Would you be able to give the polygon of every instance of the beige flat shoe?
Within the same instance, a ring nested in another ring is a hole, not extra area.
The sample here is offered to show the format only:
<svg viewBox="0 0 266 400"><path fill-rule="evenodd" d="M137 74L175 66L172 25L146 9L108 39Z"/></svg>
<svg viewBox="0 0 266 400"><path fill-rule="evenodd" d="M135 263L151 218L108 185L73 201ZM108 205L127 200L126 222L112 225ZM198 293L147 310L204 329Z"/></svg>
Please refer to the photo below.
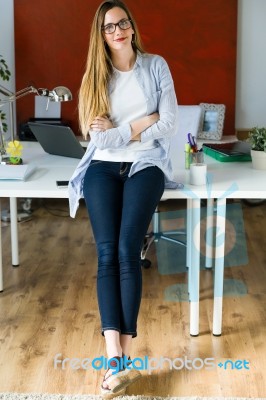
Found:
<svg viewBox="0 0 266 400"><path fill-rule="evenodd" d="M121 370L117 373L113 373L107 377L106 376L110 370L110 368L106 371L101 387L101 394L102 394L104 398L109 399L125 394L125 389L120 387L121 382L120 381L117 376ZM118 361L113 361L114 365L112 366L116 367L117 363L120 365L120 361L121 357L116 356L118 357L113 357Z"/></svg>
<svg viewBox="0 0 266 400"><path fill-rule="evenodd" d="M113 398L117 396L124 395L126 387L133 383L141 378L141 374L138 370L134 369L126 368L123 367L123 369L116 373L111 374L106 379L106 375L110 369L106 371L103 382L101 386L101 392L104 398L108 398L109 399ZM114 357L120 365L121 357ZM114 368L116 363L114 360Z"/></svg>
<svg viewBox="0 0 266 400"><path fill-rule="evenodd" d="M134 369L126 369L116 374L117 376L116 385L114 390L120 390L125 389L130 385L135 382L139 379L141 378L141 374L138 370Z"/></svg>
<svg viewBox="0 0 266 400"><path fill-rule="evenodd" d="M133 368L129 368L132 363L130 356L128 357L123 353L122 352L122 357L124 361L124 367L122 371L119 371L118 376L118 380L120 381L120 385L117 381L117 387L116 385L117 390L119 390L128 386L140 379L142 375L141 374L139 370Z"/></svg>
<svg viewBox="0 0 266 400"><path fill-rule="evenodd" d="M103 398L106 399L112 399L116 397L125 395L126 393L126 389L122 389L116 392L114 392L110 389L108 389L101 387L101 393Z"/></svg>

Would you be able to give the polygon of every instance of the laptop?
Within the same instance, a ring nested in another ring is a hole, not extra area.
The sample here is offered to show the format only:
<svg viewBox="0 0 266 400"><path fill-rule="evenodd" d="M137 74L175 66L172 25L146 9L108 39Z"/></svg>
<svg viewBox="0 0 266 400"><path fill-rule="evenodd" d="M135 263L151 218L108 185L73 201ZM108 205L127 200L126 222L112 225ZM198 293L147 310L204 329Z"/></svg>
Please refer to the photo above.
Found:
<svg viewBox="0 0 266 400"><path fill-rule="evenodd" d="M230 157L235 156L245 156L243 155L249 156L250 154L251 148L251 144L247 142L243 141L234 141L236 142L222 143L212 143L214 144L208 143L204 143L203 146L208 149L210 149L215 152L221 155Z"/></svg>
<svg viewBox="0 0 266 400"><path fill-rule="evenodd" d="M44 124L33 122L29 122L28 124L33 134L44 150L46 152L50 154L81 159L86 151L86 147L82 147L82 146L78 140L70 127L61 125L52 125L44 123Z"/></svg>

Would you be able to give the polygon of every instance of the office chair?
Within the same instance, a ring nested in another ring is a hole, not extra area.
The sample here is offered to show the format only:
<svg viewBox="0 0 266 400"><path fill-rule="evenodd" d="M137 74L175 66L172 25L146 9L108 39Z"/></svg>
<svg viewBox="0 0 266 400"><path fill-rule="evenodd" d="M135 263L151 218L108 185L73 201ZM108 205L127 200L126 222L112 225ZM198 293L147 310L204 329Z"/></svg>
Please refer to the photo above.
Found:
<svg viewBox="0 0 266 400"><path fill-rule="evenodd" d="M184 169L185 163L185 156L184 151L185 147L185 143L187 143L187 134L190 133L197 138L201 119L202 108L197 105L178 105L178 121L177 134L171 138L170 151L170 157L173 169L175 172L181 169ZM186 246L186 240L183 240L172 237L181 235L186 237L186 232L182 231L161 231L160 222L160 202L154 213L152 222L153 224L153 231L146 234L141 254L141 264L143 268L148 268L151 266L151 262L146 256L150 247L154 241L165 240L170 241L179 245Z"/></svg>

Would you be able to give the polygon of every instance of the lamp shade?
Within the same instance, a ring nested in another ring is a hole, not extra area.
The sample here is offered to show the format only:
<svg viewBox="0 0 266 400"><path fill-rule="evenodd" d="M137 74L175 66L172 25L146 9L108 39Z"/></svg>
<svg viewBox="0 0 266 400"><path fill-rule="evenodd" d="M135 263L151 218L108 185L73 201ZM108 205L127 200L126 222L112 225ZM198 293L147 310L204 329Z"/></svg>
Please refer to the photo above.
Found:
<svg viewBox="0 0 266 400"><path fill-rule="evenodd" d="M64 101L71 101L72 99L72 94L70 90L66 87L62 86L58 86L51 91L52 96L50 97L49 95L51 101L61 102Z"/></svg>

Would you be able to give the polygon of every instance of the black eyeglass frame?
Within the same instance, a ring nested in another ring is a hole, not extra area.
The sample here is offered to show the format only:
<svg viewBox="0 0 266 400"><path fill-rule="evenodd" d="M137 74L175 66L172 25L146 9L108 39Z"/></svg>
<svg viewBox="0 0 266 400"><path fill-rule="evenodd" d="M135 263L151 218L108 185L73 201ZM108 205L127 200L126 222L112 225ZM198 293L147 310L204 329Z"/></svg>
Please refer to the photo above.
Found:
<svg viewBox="0 0 266 400"><path fill-rule="evenodd" d="M116 29L116 28L118 25L120 29L125 30L129 29L130 27L130 26L127 28L122 28L120 25L121 22L128 22L126 21L130 22L132 28L132 20L130 19L124 19L126 18L122 19L117 23L110 23L103 26L102 26L101 30L106 34L111 34L115 33ZM111 25L114 26L114 31L112 32L105 32L105 28Z"/></svg>

